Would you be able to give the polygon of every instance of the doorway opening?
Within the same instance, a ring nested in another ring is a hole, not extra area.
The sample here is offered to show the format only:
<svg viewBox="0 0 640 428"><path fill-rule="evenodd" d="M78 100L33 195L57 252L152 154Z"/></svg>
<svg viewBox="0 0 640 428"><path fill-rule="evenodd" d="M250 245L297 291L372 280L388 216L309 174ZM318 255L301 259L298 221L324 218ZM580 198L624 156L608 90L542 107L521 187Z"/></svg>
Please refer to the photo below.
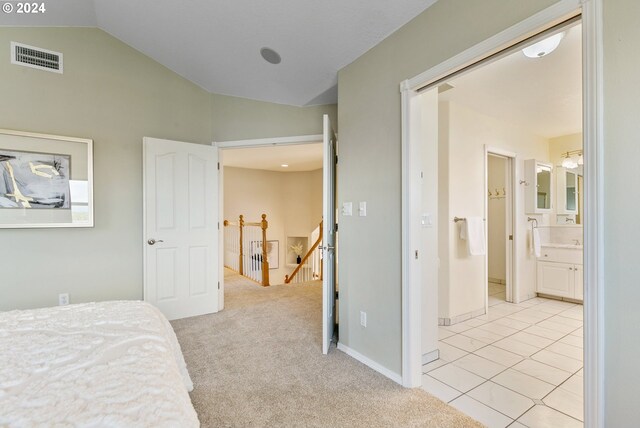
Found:
<svg viewBox="0 0 640 428"><path fill-rule="evenodd" d="M509 423L553 415L580 424L598 412L582 405L598 395L598 378L581 363L597 364L597 316L595 294L583 294L582 259L598 264L593 252L599 242L593 234L596 210L580 203L580 182L584 176L585 193L597 198L596 188L589 186L599 181L587 161L595 162L594 147L602 142L588 133L602 120L584 102L586 122L582 128L582 72L587 69L591 80L584 80L584 99L591 98L596 80L590 61L580 58L582 48L578 44L577 79L568 85L576 84L578 97L564 104L576 107L579 129L565 129L555 133L529 132L529 145L519 143L524 139L496 126L496 110L477 118L477 105L465 104L453 94L466 87L474 73L494 67L522 49L562 32L565 43L573 37L580 43L593 30L592 11L585 13L589 29L579 28L579 12L567 10L564 16L547 10L549 25L540 31L541 16L531 19L529 34L514 28L509 41L504 33L498 36L478 64L478 49L457 57L403 84L403 167L405 215L403 219L405 290L403 301L403 380L406 386L417 385L416 364L432 361L424 377L434 390L439 389L451 403L472 412L480 408ZM502 238L511 237L503 247L506 253L511 240L513 261L505 265L505 302L490 299L486 294L492 251L471 253L471 219L479 225L480 248L487 248L491 198L513 195L513 233L503 232L508 225L499 226ZM489 147L513 152L513 189L489 186L489 163L502 153L492 153ZM424 156L432 148L419 146L433 139L423 113L437 92L438 149L435 156ZM424 252L427 260L418 260L416 249L429 248L421 230L426 227L438 228L438 252ZM519 75L520 85L529 85L528 90L561 92L566 86L550 88L537 82L538 72L531 76ZM522 93L512 88L494 96L495 102L523 101ZM502 392L526 398L519 409L507 408L519 399L487 402ZM424 281L431 257L438 261L437 282ZM570 162L585 163L585 172L574 177L565 174ZM440 330L440 342L425 344L438 324L450 326ZM439 196L426 200L420 199L435 182ZM582 298L590 309L584 317L588 333L584 346ZM437 295L439 307L435 315L425 305ZM537 384L538 392L527 396L524 384ZM472 192L481 180L484 173L485 191ZM504 109L502 119L522 108ZM537 113L553 111L554 105L546 105ZM435 181L423 172L437 170ZM477 127L467 126L475 115ZM504 88L509 88L509 81L500 81ZM467 380L457 385L453 378ZM594 45L585 47L585 51L595 50ZM474 100L482 100L476 91ZM544 120L546 127L554 120ZM450 287L458 280L460 287ZM420 325L418 332L410 326ZM511 276L506 270L511 265Z"/></svg>
<svg viewBox="0 0 640 428"><path fill-rule="evenodd" d="M337 142L328 115L323 115L323 134L306 136L232 141L212 143L220 153L221 163L219 194L220 219L238 216L238 234L230 233L225 237L235 240L239 239L237 247L243 247L234 252L230 242L225 243L224 234L220 234L218 257L219 266L227 265L239 271L252 264L260 273L261 278L270 277L268 282L262 281L263 287L271 284L271 265L275 271L274 280L281 283L311 282L318 281L322 283L322 352L327 355L337 333L336 253L337 245L337 226L335 220ZM254 243L244 238L244 207L262 218L261 222L249 222L261 227L261 240L257 236ZM224 308L225 270L221 269L219 280L219 310ZM275 234L267 235L268 225L266 205L270 206L276 221L272 229ZM225 153L229 153L226 164L233 184L227 190L225 183ZM260 170L244 171L238 165L260 166ZM271 151L271 169L276 171L263 171ZM283 173L278 172L289 168L302 170L297 172ZM235 221L226 219L230 229L235 228ZM273 186L285 188L285 192L278 192ZM318 212L321 216L319 223L314 225ZM297 174L291 182L289 174ZM282 160L284 155L294 160ZM295 201L296 196L303 200ZM248 165L247 158L252 158ZM272 193L277 196L268 197Z"/></svg>

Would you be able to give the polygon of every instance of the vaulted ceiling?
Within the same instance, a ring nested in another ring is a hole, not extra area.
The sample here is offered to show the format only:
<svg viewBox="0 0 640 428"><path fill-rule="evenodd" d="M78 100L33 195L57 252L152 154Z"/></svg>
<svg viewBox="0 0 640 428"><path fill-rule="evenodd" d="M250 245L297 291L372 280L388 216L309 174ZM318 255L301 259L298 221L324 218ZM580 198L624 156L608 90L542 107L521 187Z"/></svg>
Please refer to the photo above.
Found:
<svg viewBox="0 0 640 428"><path fill-rule="evenodd" d="M435 0L270 0L266 1L242 0L57 0L46 3L46 13L29 15L1 14L0 25L41 26L96 26L112 35L210 92L297 106L333 103L337 102L337 72L437 1ZM280 53L283 62L276 65L266 62L259 53L262 47L268 47Z"/></svg>

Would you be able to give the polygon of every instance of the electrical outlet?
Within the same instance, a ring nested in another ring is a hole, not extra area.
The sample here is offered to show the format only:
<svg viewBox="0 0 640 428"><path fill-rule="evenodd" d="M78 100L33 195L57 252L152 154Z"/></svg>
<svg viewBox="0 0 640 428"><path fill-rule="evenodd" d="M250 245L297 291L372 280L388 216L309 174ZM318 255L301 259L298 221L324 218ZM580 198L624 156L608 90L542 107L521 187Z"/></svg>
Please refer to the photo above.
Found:
<svg viewBox="0 0 640 428"><path fill-rule="evenodd" d="M360 322L361 326L366 327L367 325L367 316L366 312L362 311L360 313Z"/></svg>
<svg viewBox="0 0 640 428"><path fill-rule="evenodd" d="M367 209L366 207L367 203L365 202L360 202L359 205L359 216L366 216L367 214Z"/></svg>
<svg viewBox="0 0 640 428"><path fill-rule="evenodd" d="M58 299L60 307L61 306L67 305L70 303L69 294L67 293L62 293L61 295L60 293Z"/></svg>

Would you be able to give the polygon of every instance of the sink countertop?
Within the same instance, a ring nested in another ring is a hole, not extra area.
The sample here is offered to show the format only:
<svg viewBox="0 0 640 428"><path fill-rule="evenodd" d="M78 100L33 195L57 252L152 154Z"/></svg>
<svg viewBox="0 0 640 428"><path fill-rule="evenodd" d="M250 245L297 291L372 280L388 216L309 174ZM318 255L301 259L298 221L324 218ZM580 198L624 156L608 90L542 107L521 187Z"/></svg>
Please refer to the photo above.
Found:
<svg viewBox="0 0 640 428"><path fill-rule="evenodd" d="M558 248L569 249L583 250L583 246L582 244L578 245L574 244L551 243L547 243L545 244L541 244L542 247Z"/></svg>

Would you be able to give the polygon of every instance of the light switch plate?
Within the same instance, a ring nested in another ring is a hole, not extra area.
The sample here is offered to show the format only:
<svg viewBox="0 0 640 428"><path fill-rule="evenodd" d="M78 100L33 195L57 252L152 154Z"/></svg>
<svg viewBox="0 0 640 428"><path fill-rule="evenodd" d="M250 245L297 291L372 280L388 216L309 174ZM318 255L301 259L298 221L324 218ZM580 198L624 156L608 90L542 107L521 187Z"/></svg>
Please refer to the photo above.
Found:
<svg viewBox="0 0 640 428"><path fill-rule="evenodd" d="M359 202L359 216L366 216L367 214L366 202Z"/></svg>
<svg viewBox="0 0 640 428"><path fill-rule="evenodd" d="M432 215L429 213L423 213L421 219L421 226L424 228L432 228L433 226L433 222Z"/></svg>
<svg viewBox="0 0 640 428"><path fill-rule="evenodd" d="M342 215L345 216L352 216L352 210L353 206L352 202L344 202L342 206Z"/></svg>

